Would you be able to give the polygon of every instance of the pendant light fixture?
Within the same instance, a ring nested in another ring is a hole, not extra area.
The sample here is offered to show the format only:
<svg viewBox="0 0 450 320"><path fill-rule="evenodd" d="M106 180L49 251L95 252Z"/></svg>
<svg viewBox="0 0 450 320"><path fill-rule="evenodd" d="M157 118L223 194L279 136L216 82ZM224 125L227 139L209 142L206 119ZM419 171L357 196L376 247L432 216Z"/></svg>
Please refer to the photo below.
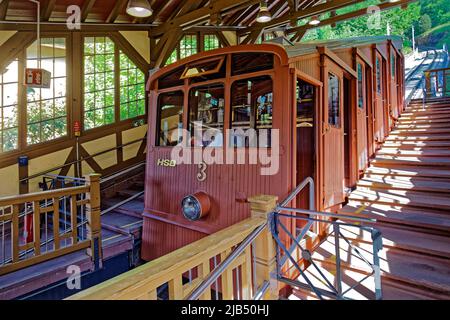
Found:
<svg viewBox="0 0 450 320"><path fill-rule="evenodd" d="M151 6L147 0L129 0L126 11L129 15L140 18L150 17L153 13Z"/></svg>
<svg viewBox="0 0 450 320"><path fill-rule="evenodd" d="M272 17L270 12L268 9L267 1L261 1L259 11L257 15L256 20L259 23L264 23L268 22L272 20Z"/></svg>
<svg viewBox="0 0 450 320"><path fill-rule="evenodd" d="M309 22L309 24L314 26L320 24L321 21L320 21L318 16L316 15L314 16L313 16Z"/></svg>

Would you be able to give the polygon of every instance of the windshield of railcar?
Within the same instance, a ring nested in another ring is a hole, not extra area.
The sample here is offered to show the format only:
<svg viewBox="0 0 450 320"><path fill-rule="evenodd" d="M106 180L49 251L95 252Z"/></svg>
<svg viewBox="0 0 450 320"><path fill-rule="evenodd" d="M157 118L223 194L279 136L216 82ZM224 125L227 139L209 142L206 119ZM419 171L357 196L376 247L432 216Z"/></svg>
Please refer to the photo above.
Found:
<svg viewBox="0 0 450 320"><path fill-rule="evenodd" d="M251 146L270 147L270 137L263 136L262 130L266 135L272 128L274 56L272 53L258 53L240 52L225 55L199 59L174 69L158 78L157 87L158 94L156 127L157 127L156 145L164 147L174 146L182 142L184 137L182 133L184 128L189 134L189 140L188 145L206 147L220 147L224 145L225 129L233 129L230 133L229 145L235 147L247 147ZM249 129L253 129L256 134L251 137L248 133Z"/></svg>

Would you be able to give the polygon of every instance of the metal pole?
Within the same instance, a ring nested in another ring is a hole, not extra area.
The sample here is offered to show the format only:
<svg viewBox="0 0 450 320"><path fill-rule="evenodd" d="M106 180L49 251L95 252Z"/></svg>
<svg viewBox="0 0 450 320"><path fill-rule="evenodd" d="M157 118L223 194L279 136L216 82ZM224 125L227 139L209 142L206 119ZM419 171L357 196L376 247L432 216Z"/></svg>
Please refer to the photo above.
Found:
<svg viewBox="0 0 450 320"><path fill-rule="evenodd" d="M338 297L341 297L342 293L342 281L341 268L340 253L339 232L339 225L333 223L334 235L335 243L335 247L336 267L336 279L335 277L336 284L336 288Z"/></svg>

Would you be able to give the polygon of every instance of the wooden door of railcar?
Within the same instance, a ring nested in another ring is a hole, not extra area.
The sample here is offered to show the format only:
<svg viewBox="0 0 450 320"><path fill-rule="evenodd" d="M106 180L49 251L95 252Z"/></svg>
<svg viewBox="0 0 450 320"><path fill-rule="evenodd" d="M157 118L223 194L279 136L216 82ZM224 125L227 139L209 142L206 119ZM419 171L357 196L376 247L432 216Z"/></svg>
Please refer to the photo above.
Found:
<svg viewBox="0 0 450 320"><path fill-rule="evenodd" d="M325 71L323 82L324 82L323 128L323 180L323 208L328 209L344 202L344 185L345 181L344 162L344 150L343 109L343 74L342 70L333 64L329 64Z"/></svg>
<svg viewBox="0 0 450 320"><path fill-rule="evenodd" d="M366 65L361 59L357 59L356 67L357 75L357 147L358 169L359 174L362 174L366 168L368 161L369 154L368 147L368 125L369 123L368 118L367 89L366 69Z"/></svg>
<svg viewBox="0 0 450 320"><path fill-rule="evenodd" d="M375 95L374 93L375 101L375 108L374 112L375 126L374 135L375 141L381 143L384 139L384 134L385 128L384 124L385 122L384 103L383 68L383 61L382 57L380 53L376 51L375 55L374 72L374 85Z"/></svg>
<svg viewBox="0 0 450 320"><path fill-rule="evenodd" d="M316 85L304 80L300 77L296 77L295 107L295 130L294 134L296 138L295 152L296 158L296 186L310 176L316 182L317 158L316 154L317 150L317 120L316 116L317 112L318 87ZM297 199L296 207L304 209L309 209L313 207L309 200L310 184L301 191ZM297 223L299 228L302 224Z"/></svg>

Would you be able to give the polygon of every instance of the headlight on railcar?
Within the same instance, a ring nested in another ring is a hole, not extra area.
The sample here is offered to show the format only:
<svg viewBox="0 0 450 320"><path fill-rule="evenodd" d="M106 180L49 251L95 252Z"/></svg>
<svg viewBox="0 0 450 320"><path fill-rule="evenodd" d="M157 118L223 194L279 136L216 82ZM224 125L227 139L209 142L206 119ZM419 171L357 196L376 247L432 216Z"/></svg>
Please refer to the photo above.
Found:
<svg viewBox="0 0 450 320"><path fill-rule="evenodd" d="M185 218L191 221L196 221L204 217L209 213L210 207L210 201L209 197L206 193L202 192L198 192L194 194L184 197L182 201L182 211Z"/></svg>

